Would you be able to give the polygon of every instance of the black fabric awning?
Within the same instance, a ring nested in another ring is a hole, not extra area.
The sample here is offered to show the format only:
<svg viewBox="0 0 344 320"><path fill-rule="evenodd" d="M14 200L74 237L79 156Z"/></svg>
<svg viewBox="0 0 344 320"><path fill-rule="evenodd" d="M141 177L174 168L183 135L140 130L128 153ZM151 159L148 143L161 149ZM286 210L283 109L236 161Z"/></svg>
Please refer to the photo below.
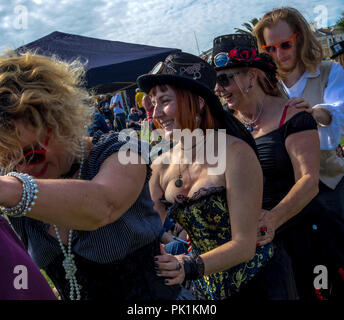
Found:
<svg viewBox="0 0 344 320"><path fill-rule="evenodd" d="M56 31L33 42L27 44L15 50L21 52L28 50L36 51L38 53L47 56L55 55L61 59L69 62L78 58L81 62L85 63L86 72L86 86L93 89L98 93L103 93L135 87L136 85L136 78L140 75L149 72L156 63L165 59L170 53L180 51L179 49L158 47L99 39L70 34L58 32Z"/></svg>

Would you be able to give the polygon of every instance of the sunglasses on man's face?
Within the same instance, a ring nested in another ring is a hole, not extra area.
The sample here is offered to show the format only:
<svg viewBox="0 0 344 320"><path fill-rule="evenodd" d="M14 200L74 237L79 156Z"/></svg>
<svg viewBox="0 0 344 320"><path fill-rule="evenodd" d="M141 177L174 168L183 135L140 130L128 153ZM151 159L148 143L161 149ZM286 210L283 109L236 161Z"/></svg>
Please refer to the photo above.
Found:
<svg viewBox="0 0 344 320"><path fill-rule="evenodd" d="M50 131L49 131L45 141L44 144L43 148L35 149L29 151L24 154L24 160L23 160L18 164L23 165L36 165L40 164L44 162L46 158L46 149L48 145L50 137Z"/></svg>
<svg viewBox="0 0 344 320"><path fill-rule="evenodd" d="M292 48L293 46L293 44L298 34L297 32L295 33L294 33L291 39L280 42L281 43L266 45L262 45L262 49L266 51L269 54L275 53L277 50L277 48L279 48L283 50L288 50Z"/></svg>
<svg viewBox="0 0 344 320"><path fill-rule="evenodd" d="M242 73L240 72L237 72L228 74L224 73L217 76L216 81L217 84L223 87L226 87L230 85L231 84L231 80L233 79L235 75Z"/></svg>

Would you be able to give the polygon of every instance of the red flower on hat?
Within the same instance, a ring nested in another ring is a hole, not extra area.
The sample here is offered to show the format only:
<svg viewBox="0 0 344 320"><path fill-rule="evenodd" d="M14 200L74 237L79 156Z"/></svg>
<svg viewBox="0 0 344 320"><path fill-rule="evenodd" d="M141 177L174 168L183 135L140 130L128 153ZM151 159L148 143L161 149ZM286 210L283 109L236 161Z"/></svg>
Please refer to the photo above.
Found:
<svg viewBox="0 0 344 320"><path fill-rule="evenodd" d="M243 62L241 61L248 62L255 60L257 56L257 51L253 48L249 49L242 49L244 50L237 49L233 49L229 51L229 57L232 58L236 59L238 61Z"/></svg>
<svg viewBox="0 0 344 320"><path fill-rule="evenodd" d="M233 49L229 51L229 56L230 58L234 58L237 57L237 51L239 50L235 49Z"/></svg>
<svg viewBox="0 0 344 320"><path fill-rule="evenodd" d="M240 57L243 59L247 59L245 60L249 59L249 57L250 55L248 50L244 50L240 52Z"/></svg>

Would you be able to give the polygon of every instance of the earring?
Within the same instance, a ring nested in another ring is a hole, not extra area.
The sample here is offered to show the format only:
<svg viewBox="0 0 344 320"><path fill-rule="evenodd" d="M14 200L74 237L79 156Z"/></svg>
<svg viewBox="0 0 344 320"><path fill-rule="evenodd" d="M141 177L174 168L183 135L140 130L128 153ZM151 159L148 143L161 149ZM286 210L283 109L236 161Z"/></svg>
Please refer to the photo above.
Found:
<svg viewBox="0 0 344 320"><path fill-rule="evenodd" d="M254 86L250 85L243 91L246 93L250 92L248 91Z"/></svg>
<svg viewBox="0 0 344 320"><path fill-rule="evenodd" d="M201 121L201 117L198 115L196 115L195 118L195 122L198 123Z"/></svg>

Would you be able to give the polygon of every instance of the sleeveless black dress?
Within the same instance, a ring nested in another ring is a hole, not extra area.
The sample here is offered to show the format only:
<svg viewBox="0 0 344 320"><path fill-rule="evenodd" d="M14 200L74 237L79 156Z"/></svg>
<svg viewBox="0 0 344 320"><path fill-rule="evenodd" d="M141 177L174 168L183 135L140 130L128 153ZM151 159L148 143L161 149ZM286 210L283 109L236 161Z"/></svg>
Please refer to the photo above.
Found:
<svg viewBox="0 0 344 320"><path fill-rule="evenodd" d="M317 196L298 214L283 225L277 230L275 240L283 245L291 258L298 292L301 299L312 297L316 298L318 292L315 290L313 282L316 275L313 268L318 265L325 265L329 272L329 282L341 281L340 266L344 259L343 247L338 240L337 234L343 234L339 229L343 223L338 223L336 214L329 219L329 206L320 205ZM278 204L287 194L295 183L293 167L285 146L285 141L289 135L306 130L317 130L317 124L311 115L305 112L300 112L287 121L279 128L265 135L255 139L264 176L263 209L270 210ZM320 191L322 187L320 183Z"/></svg>

